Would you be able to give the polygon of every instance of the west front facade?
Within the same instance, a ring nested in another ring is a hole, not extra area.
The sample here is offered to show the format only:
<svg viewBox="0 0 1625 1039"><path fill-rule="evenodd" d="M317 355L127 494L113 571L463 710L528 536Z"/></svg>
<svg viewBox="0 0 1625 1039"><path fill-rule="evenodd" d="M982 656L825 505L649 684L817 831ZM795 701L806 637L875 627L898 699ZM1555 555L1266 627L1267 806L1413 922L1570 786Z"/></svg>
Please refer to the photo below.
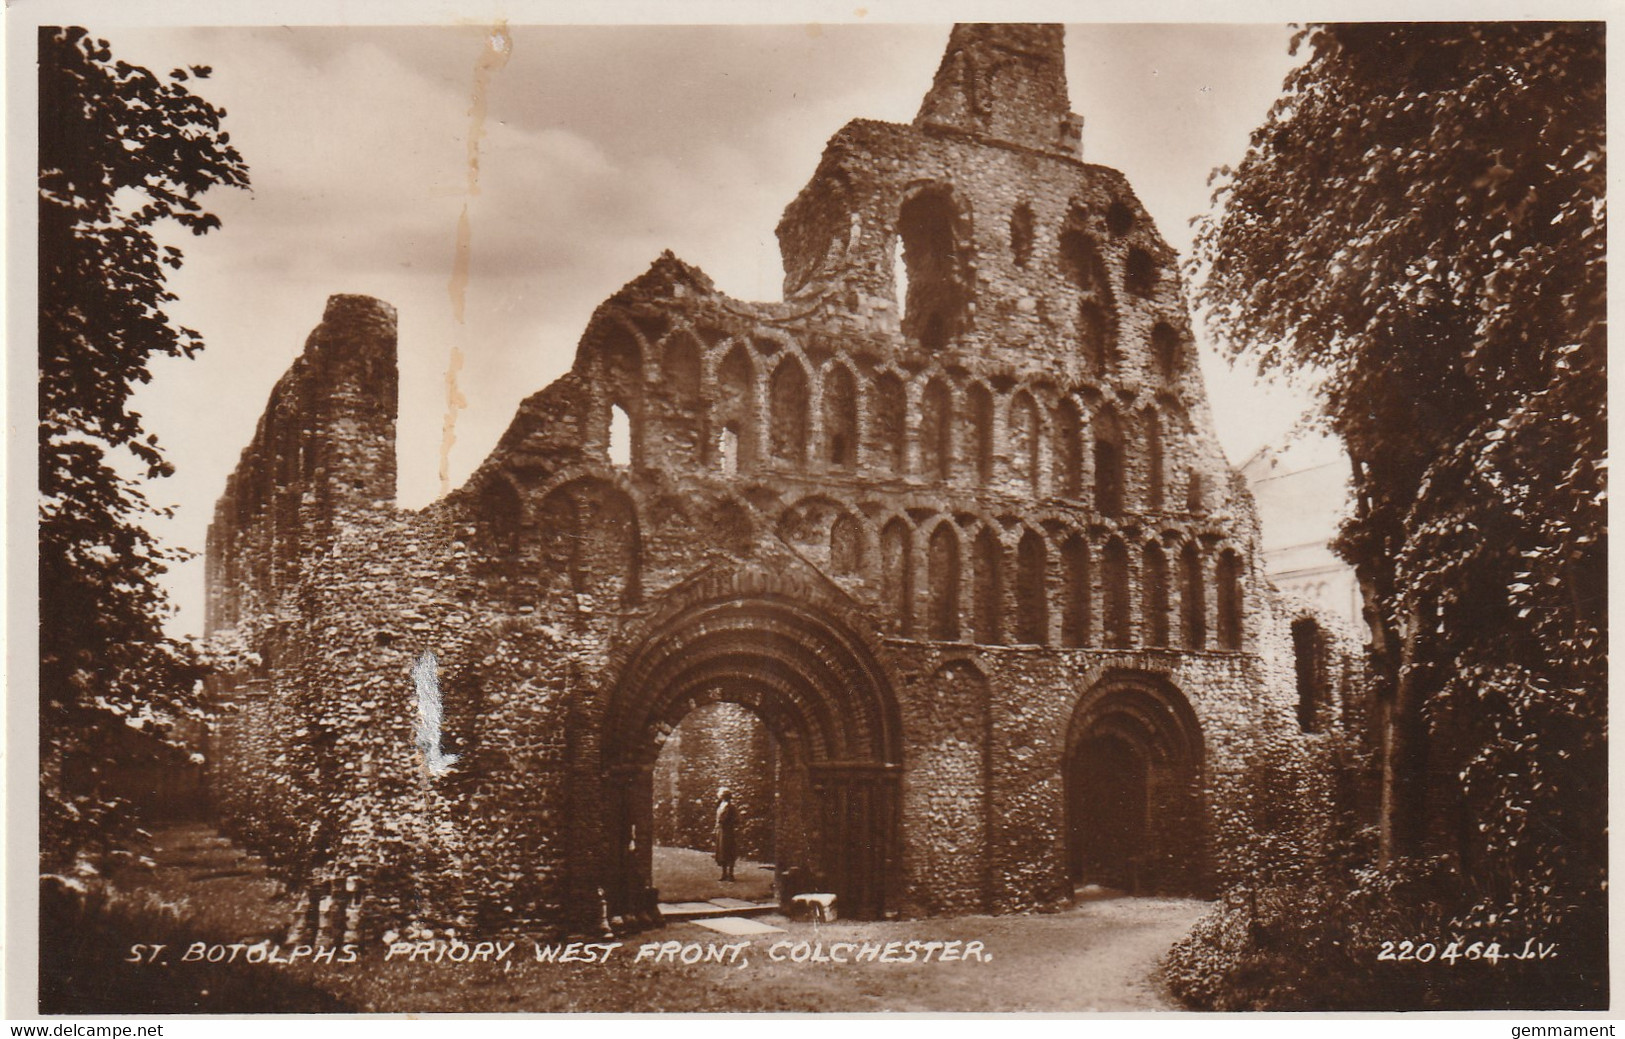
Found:
<svg viewBox="0 0 1625 1039"><path fill-rule="evenodd" d="M651 852L685 827L684 774L713 775L723 762L754 829L743 836L789 889L828 891L852 917L1019 911L1065 905L1082 882L1144 892L1208 891L1225 863L1235 779L1259 755L1356 724L1347 647L1264 581L1254 503L1216 441L1173 256L1120 173L1081 161L1080 120L1069 112L1059 25L960 25L912 125L855 120L838 132L777 228L786 272L782 304L734 301L669 252L596 310L569 373L525 401L496 449L465 485L419 512L395 505L395 311L372 298L338 295L281 382L217 509L208 547L209 630L239 663L215 677L209 775L223 825L298 879L312 929L401 925L580 930L651 920L658 899Z"/></svg>

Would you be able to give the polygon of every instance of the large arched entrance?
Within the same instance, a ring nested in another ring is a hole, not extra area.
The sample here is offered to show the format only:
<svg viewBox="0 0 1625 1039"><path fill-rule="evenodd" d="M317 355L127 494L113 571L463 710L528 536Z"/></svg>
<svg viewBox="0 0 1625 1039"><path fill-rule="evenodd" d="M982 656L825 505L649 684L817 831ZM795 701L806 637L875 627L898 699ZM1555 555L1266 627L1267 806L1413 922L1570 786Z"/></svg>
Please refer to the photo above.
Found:
<svg viewBox="0 0 1625 1039"><path fill-rule="evenodd" d="M1196 717L1184 695L1164 677L1124 670L1103 675L1080 699L1069 727L1063 769L1066 796L1068 872L1073 882L1139 892L1191 893L1201 889L1206 867L1200 788L1204 744Z"/></svg>
<svg viewBox="0 0 1625 1039"><path fill-rule="evenodd" d="M889 905L886 879L894 870L899 846L898 795L901 754L897 707L889 683L870 648L851 628L832 615L785 596L762 594L728 597L690 607L648 633L631 654L610 695L602 728L607 897L612 915L648 912L657 894L652 888L653 772L664 738L692 711L707 704L733 703L752 711L771 732L779 757L780 793L798 836L775 849L779 871L798 869L809 888L835 892L843 916L878 918Z"/></svg>

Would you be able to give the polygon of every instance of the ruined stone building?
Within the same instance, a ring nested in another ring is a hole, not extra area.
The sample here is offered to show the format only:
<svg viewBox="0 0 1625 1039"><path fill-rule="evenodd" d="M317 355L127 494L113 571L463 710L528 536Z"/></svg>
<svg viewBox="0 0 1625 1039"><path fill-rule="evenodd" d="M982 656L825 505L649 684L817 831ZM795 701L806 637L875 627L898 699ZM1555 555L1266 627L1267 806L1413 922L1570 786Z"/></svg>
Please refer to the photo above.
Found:
<svg viewBox="0 0 1625 1039"><path fill-rule="evenodd" d="M1066 904L1079 881L1163 892L1207 889L1231 839L1219 810L1237 773L1261 746L1311 740L1343 721L1345 653L1319 632L1295 639L1262 574L1254 504L1216 442L1172 254L1120 173L1081 161L1080 118L1070 114L1058 25L960 25L912 125L855 120L840 130L780 223L785 302L747 303L719 294L704 274L667 253L596 310L568 374L526 400L491 456L462 487L419 512L395 505L396 344L394 310L370 298L338 295L281 382L217 509L208 544L209 627L244 663L216 678L210 775L222 821L326 902L346 898L366 920L568 929L648 915L657 899L650 847L685 824L682 778L707 757L727 765L758 822L746 848L857 916L1017 911ZM671 739L685 750L677 766L656 766Z"/></svg>

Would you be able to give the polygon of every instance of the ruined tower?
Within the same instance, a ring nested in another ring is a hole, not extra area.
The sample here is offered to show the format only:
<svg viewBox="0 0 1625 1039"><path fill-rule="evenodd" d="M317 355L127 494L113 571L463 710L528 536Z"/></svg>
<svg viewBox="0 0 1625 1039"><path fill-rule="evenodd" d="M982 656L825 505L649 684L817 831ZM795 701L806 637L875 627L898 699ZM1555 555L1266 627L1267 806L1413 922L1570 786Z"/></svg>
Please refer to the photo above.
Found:
<svg viewBox="0 0 1625 1039"><path fill-rule="evenodd" d="M761 753L754 769L778 874L834 893L850 916L1019 910L1066 903L1079 881L1143 890L1200 891L1224 865L1229 778L1258 746L1313 738L1340 716L1336 653L1318 643L1319 701L1305 705L1286 617L1260 575L1255 511L1216 442L1171 252L1120 173L1080 160L1080 118L1070 113L1058 25L960 25L912 126L857 120L840 129L777 228L785 267L784 303L738 302L668 252L596 310L569 373L525 401L495 451L463 487L418 513L388 501L393 416L377 388L393 342L383 307L340 297L282 385L218 512L210 543L211 622L257 651L258 661L220 679L214 781L229 823L307 877L314 905L343 891L358 919L592 927L603 900L617 920L648 918L659 896L651 861L661 748L692 717L728 718ZM428 666L444 699L445 770L429 769L417 744L413 669Z"/></svg>

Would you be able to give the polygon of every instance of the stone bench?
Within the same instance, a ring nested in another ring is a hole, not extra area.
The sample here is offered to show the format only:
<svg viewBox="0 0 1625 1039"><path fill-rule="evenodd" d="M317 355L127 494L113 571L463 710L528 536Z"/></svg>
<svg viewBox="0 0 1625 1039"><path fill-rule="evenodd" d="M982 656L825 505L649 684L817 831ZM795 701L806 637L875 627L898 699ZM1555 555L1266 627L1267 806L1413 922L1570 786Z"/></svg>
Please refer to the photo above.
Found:
<svg viewBox="0 0 1625 1039"><path fill-rule="evenodd" d="M834 922L837 917L835 905L837 896L832 893L803 893L792 896L791 901L799 916L804 911L810 919L821 922Z"/></svg>

